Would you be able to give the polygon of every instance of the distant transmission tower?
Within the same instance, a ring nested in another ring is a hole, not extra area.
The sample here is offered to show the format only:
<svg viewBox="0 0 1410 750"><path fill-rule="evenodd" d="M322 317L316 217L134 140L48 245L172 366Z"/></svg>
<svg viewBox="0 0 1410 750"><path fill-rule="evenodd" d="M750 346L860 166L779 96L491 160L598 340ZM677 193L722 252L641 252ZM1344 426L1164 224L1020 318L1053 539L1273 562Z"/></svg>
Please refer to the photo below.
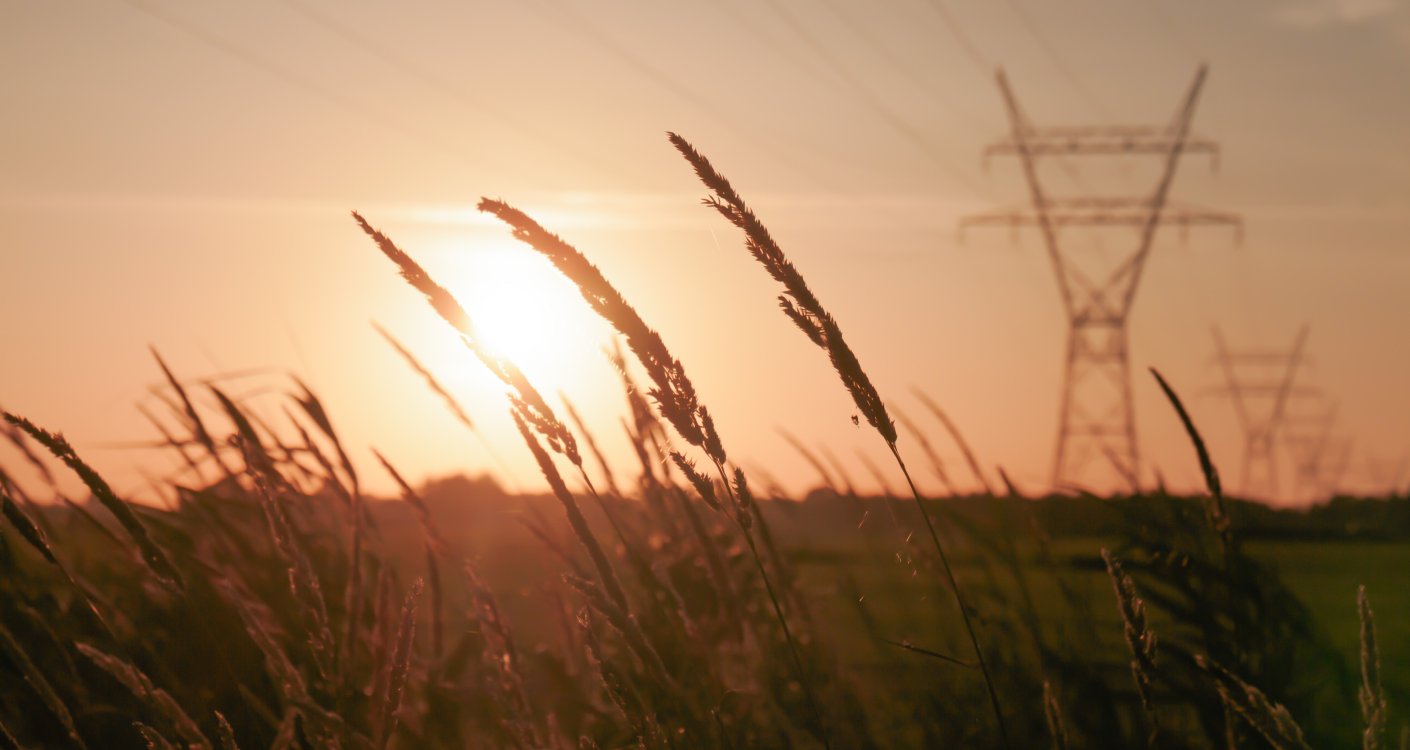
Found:
<svg viewBox="0 0 1410 750"><path fill-rule="evenodd" d="M1029 188L1031 208L966 217L961 223L961 231L970 226L1036 227L1040 230L1070 325L1062 391L1058 437L1052 477L1055 489L1077 484L1080 473L1095 460L1105 459L1134 490L1140 485L1140 466L1129 367L1127 321L1158 225L1242 225L1237 215L1169 204L1168 197L1180 156L1188 152L1208 153L1217 159L1217 143L1191 135L1191 120L1208 69L1202 65L1172 121L1166 126L1114 126L1036 127L1022 112L1002 70L996 74L1012 127L1009 136L986 148L985 155L1017 155ZM1040 179L1038 163L1041 158L1087 155L1157 157L1162 167L1153 191L1146 195L1060 197L1049 192ZM1091 257L1079 262L1062 231L1077 227L1136 233L1133 245L1095 269Z"/></svg>
<svg viewBox="0 0 1410 750"><path fill-rule="evenodd" d="M1285 417L1282 440L1292 458L1297 498L1304 501L1323 499L1335 493L1348 466L1352 444L1350 438L1338 438L1334 433L1339 405L1325 400L1322 409L1311 413Z"/></svg>
<svg viewBox="0 0 1410 750"><path fill-rule="evenodd" d="M1225 385L1219 392L1231 399L1244 435L1244 447L1240 491L1246 497L1275 497L1278 493L1278 476L1276 458L1276 438L1284 420L1288 403L1293 397L1319 394L1316 389L1295 387L1294 383L1298 368L1307 361L1303 353L1309 329L1305 324L1288 350L1231 350L1217 327L1212 329L1216 352L1215 357L1224 375Z"/></svg>

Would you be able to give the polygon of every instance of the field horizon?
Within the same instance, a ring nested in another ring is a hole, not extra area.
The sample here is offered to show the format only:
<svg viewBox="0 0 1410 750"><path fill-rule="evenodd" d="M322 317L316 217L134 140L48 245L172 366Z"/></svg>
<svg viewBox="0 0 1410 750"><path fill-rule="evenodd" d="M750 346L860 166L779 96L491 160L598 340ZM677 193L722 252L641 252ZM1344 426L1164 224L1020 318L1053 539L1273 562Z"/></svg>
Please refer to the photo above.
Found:
<svg viewBox="0 0 1410 750"><path fill-rule="evenodd" d="M132 0L82 5L0 0L0 627L0 750L500 750L1410 750L1410 162L1410 0L965 1L721 0L706 3L258 0L249 4Z"/></svg>

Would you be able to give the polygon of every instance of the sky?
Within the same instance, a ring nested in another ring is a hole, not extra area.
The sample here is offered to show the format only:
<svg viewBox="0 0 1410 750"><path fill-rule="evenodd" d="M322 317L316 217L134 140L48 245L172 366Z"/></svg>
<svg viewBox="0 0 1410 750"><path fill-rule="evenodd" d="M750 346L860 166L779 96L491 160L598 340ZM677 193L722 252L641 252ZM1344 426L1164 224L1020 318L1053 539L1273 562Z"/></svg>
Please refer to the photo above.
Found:
<svg viewBox="0 0 1410 750"><path fill-rule="evenodd" d="M911 393L922 388L954 418L992 480L999 466L1026 492L1046 490L1051 478L1067 323L1042 241L1036 232L956 228L965 215L1025 207L1029 191L1012 157L980 158L1010 127L993 72L1004 69L1027 119L1037 125L1167 124L1202 62L1210 66L1192 128L1222 145L1217 163L1193 153L1179 162L1171 200L1241 215L1243 239L1222 228L1158 231L1127 326L1143 483L1193 491L1201 481L1191 448L1146 368L1157 367L1184 396L1226 476L1237 489L1244 438L1213 358L1213 325L1235 349L1282 349L1310 325L1299 385L1317 393L1288 407L1298 421L1335 408L1331 443L1348 451L1340 488L1371 493L1410 482L1410 8L1396 0L1073 0L1069 2L946 0L718 0L710 3L532 0L517 3L288 0L234 4L148 0L0 4L0 405L63 433L122 491L139 496L148 478L178 470L171 456L126 446L157 436L138 411L160 379L149 345L189 380L236 372L225 384L276 422L293 372L319 393L374 489L388 487L369 461L374 446L416 480L498 468L482 442L463 430L371 327L374 320L400 339L458 395L518 487L542 486L508 418L502 391L349 219L357 209L459 295L491 343L518 360L543 391L568 395L622 473L633 464L620 424L625 403L603 350L611 335L548 264L473 207L481 195L507 200L571 242L603 270L685 365L732 455L797 492L818 479L779 431L834 454L860 488L875 487L858 454L884 466L881 438L850 422L855 410L824 357L776 310L776 288L730 226L699 202L706 192L664 136L675 130L707 155L749 201L835 317L887 403L923 426L964 490L960 454ZM1045 165L1039 177L1058 192L1145 195L1155 187L1155 160L1092 157ZM1131 231L1066 235L1063 250L1084 263L1123 258L1137 240ZM1308 502L1316 491L1294 483L1290 457L1280 446L1278 503ZM1079 482L1099 492L1117 485L1113 472L1096 465ZM901 450L913 467L926 463L904 430ZM921 487L938 492L935 475L919 469ZM0 464L16 469L16 456L0 445Z"/></svg>

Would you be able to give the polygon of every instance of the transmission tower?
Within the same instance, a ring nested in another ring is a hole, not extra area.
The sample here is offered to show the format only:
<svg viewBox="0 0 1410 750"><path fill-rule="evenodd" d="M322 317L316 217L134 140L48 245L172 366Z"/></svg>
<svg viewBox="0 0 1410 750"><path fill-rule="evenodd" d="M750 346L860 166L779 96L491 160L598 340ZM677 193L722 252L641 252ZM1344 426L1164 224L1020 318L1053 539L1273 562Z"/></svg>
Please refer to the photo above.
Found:
<svg viewBox="0 0 1410 750"><path fill-rule="evenodd" d="M1276 438L1285 416L1288 403L1292 398L1320 395L1318 389L1294 386L1297 371L1307 360L1303 353L1309 329L1305 324L1288 350L1231 350L1217 326L1212 329L1215 346L1215 358L1224 374L1225 386L1217 392L1230 397L1244 435L1244 446L1240 492L1246 497L1275 497L1278 492L1278 476L1276 460Z"/></svg>
<svg viewBox="0 0 1410 750"><path fill-rule="evenodd" d="M1104 459L1135 490L1141 479L1129 366L1127 321L1158 226L1242 225L1233 214L1170 204L1168 197L1180 157L1186 153L1207 153L1217 158L1217 143L1191 134L1191 123L1207 69L1202 65L1171 122L1163 126L1112 126L1036 127L1024 115L1002 69L996 74L1010 122L1010 134L987 148L984 155L1011 155L1019 158L1029 190L1030 207L968 217L961 222L961 231L970 226L1036 227L1042 236L1069 323L1053 478L1055 489L1073 485L1094 459ZM1145 195L1106 195L1058 196L1045 187L1038 170L1040 159L1090 156L1157 157L1161 171L1152 191ZM1071 249L1072 238L1063 232L1078 227L1136 235L1131 245L1095 269L1092 258L1079 258Z"/></svg>
<svg viewBox="0 0 1410 750"><path fill-rule="evenodd" d="M1282 439L1293 463L1297 497L1301 500L1315 500L1327 497L1336 491L1348 466L1352 444L1350 438L1338 438L1334 433L1337 418L1338 404L1326 401L1320 411L1285 417Z"/></svg>

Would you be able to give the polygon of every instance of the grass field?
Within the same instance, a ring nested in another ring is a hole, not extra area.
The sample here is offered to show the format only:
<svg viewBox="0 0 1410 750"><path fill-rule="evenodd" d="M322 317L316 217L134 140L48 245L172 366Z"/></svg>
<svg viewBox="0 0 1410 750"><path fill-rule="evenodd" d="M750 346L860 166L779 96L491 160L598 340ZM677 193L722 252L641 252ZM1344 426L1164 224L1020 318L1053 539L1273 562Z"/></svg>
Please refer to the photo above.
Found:
<svg viewBox="0 0 1410 750"><path fill-rule="evenodd" d="M893 523L878 500L816 500L807 503L765 504L765 512L806 613L806 633L830 654L828 668L846 677L860 697L870 742L886 747L918 747L946 741L986 746L983 695L972 671L896 644L962 658L966 641L953 602L934 574L934 562L910 557L903 538L914 519L903 512ZM991 649L999 687L1008 702L1010 729L1024 743L1045 743L1048 729L1041 712L1041 680L1050 679L1074 716L1093 704L1077 675L1097 674L1122 718L1109 726L1068 717L1072 742L1102 747L1140 744L1137 702L1131 690L1123 625L1108 573L1094 561L1099 549L1121 547L1121 537L1060 537L1040 546L1025 538L1018 553L1044 647L1028 642L1023 601L1013 571L965 534L951 530L952 563L974 605L979 629ZM571 529L556 521L531 534L524 522L552 510L552 497L506 499L484 485L446 483L430 490L428 507L443 537L445 560L460 553L474 559L484 585L498 603L503 625L516 639L528 697L537 702L563 700L550 676L569 667L575 617L552 545L570 543ZM1392 708L1410 700L1410 639L1392 625L1410 616L1410 592L1398 584L1410 559L1410 543L1343 540L1252 542L1249 557L1267 565L1310 611L1326 654L1307 659L1321 674L1301 700L1311 715L1356 724L1354 692L1360 646L1355 590L1365 584L1382 628L1380 650L1386 695ZM95 587L99 602L131 617L114 621L126 649L185 706L219 707L249 746L261 746L261 720L242 705L251 695L221 706L220 681L202 665L215 657L200 648L249 649L237 615L204 615L206 635L187 639L188 617L173 616L173 603L143 583L134 559L113 558L116 543L78 513L56 509L45 512L69 570ZM54 662L56 647L70 638L100 642L59 579L45 574L40 556L15 547L10 534L6 601L28 602L0 619L35 664L65 664L52 679L58 684L66 672L85 673L74 656ZM378 558L391 564L402 581L426 574L423 538L413 508L401 503L372 503L379 533ZM408 681L406 719L415 726L396 741L411 746L426 740L423 711L448 710L471 726L487 720L488 705L470 713L435 705L436 659L429 644L431 624L422 616L414 629L419 654ZM116 713L160 727L162 711L120 699L116 686L53 688L62 696L71 690L74 721L84 735L103 727L109 743L125 734L106 719ZM34 715L0 714L7 728L61 744L43 707L27 694L24 670L9 652L1 661L7 712L33 708ZM446 641L487 648L480 625L457 614L474 610L474 599L463 585L445 587ZM1161 746L1200 746L1198 722L1156 678L1156 707L1167 717ZM141 513L167 539L182 537L182 525L201 525L193 504L177 516ZM1357 733L1309 724L1305 728L1321 747L1357 747ZM1177 642L1180 619L1156 607L1149 625L1162 638ZM736 676L738 695L756 701L764 687L746 672ZM456 692L459 701L488 701L492 697L470 684ZM741 658L728 638L713 644L721 660ZM737 548L724 554L742 580L747 570ZM48 609L44 636L36 632L34 615ZM285 631L286 647L296 654L299 638ZM915 717L925 704L937 713L923 721ZM591 513L593 527L606 533L604 518ZM977 523L996 526L1000 520L979 515ZM1047 501L1020 501L1041 508Z"/></svg>
<svg viewBox="0 0 1410 750"><path fill-rule="evenodd" d="M158 359L167 413L155 420L189 471L161 485L167 509L138 506L117 495L61 436L7 411L4 432L38 479L0 475L5 520L0 559L0 747L543 748L1281 747L1378 748L1405 734L1410 595L1400 583L1410 559L1403 526L1408 500L1341 502L1308 514L1282 514L1225 498L1197 431L1173 391L1160 379L1200 458L1208 494L1180 499L1157 492L1127 498L982 496L942 500L921 496L900 456L896 426L837 323L733 187L693 147L671 136L710 193L706 204L744 234L748 250L780 288L779 307L835 371L856 408L853 420L885 443L911 493L868 501L820 491L798 503L744 472L724 444L684 365L589 260L521 212L497 200L479 204L570 279L625 343L617 356L636 463L607 481L586 425L568 426L513 362L480 345L471 317L411 256L359 215L354 216L375 247L462 339L472 358L504 383L515 424L552 494L509 498L488 481L411 486L390 462L354 464L321 400L296 379L279 383L287 409L265 413L209 383L185 381ZM362 489L372 471L395 481L402 496L385 503ZM401 355L472 429L450 394L400 345ZM54 472L76 473L92 499L67 498Z"/></svg>

